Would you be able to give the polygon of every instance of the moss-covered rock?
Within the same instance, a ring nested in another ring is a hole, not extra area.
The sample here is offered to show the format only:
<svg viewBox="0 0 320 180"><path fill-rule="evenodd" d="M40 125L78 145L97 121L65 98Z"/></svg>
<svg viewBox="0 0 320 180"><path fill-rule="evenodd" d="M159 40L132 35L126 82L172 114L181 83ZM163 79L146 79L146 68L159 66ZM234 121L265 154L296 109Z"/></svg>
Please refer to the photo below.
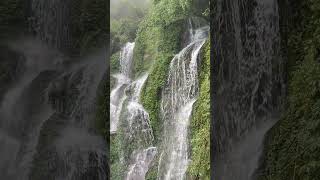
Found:
<svg viewBox="0 0 320 180"><path fill-rule="evenodd" d="M111 74L115 74L115 73L119 72L120 68L120 51L119 51L115 53L111 56L110 61L110 66Z"/></svg>
<svg viewBox="0 0 320 180"><path fill-rule="evenodd" d="M190 177L190 179L194 179L209 180L210 178L210 116L210 42L206 42L201 53L201 67L200 71L199 78L200 91L198 99L194 106L194 109L192 115L191 128L190 126L191 134L191 157L192 161L188 169L188 174Z"/></svg>
<svg viewBox="0 0 320 180"><path fill-rule="evenodd" d="M141 24L138 30L134 52L134 70L135 76L138 76L149 69L149 77L143 90L141 100L143 105L150 115L151 124L157 142L159 138L161 129L161 124L159 116L161 94L161 90L166 80L169 64L176 53L178 53L181 48L181 42L185 31L186 19L188 18L191 8L186 1L182 4L178 1L164 0L154 4L146 18Z"/></svg>

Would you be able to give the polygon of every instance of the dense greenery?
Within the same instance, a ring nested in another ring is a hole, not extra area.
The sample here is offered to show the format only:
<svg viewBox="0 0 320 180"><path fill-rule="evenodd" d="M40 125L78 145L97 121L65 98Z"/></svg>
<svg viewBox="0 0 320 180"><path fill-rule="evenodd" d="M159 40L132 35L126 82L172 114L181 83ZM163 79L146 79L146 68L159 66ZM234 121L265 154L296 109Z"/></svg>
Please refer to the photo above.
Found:
<svg viewBox="0 0 320 180"><path fill-rule="evenodd" d="M191 157L192 161L190 166L188 170L189 176L193 179L210 180L210 118L210 42L207 42L204 46L201 54L202 56L202 60L199 78L200 90L199 97L194 107L191 124L191 132L192 136L191 141L192 153Z"/></svg>
<svg viewBox="0 0 320 180"><path fill-rule="evenodd" d="M128 0L112 0L111 3L112 8L111 9L110 35L111 39L111 53L113 54L120 50L120 49L125 43L134 41L136 37L138 27L141 21L147 12L148 3L144 3L142 7L143 1L149 2L146 0L141 0L136 2ZM137 7L140 5L141 7Z"/></svg>
<svg viewBox="0 0 320 180"><path fill-rule="evenodd" d="M125 0L118 1L112 0L111 3L112 8L111 11L111 18L110 35L111 49L110 68L111 74L115 74L119 72L120 68L120 51L124 44L128 42L134 42L136 37L138 27L142 19L146 12L145 8L137 8L135 4L131 1ZM129 161L131 154L133 150L139 144L131 139L126 138L125 133L127 125L120 121L118 129L117 134L111 135L110 140L110 147L111 179L116 180L123 180L128 168L128 164L123 163ZM115 84L116 79L111 77L110 87L113 88ZM124 102L125 105L128 102ZM124 111L122 114L126 114Z"/></svg>
<svg viewBox="0 0 320 180"><path fill-rule="evenodd" d="M320 1L314 0L300 1L292 2L292 23L289 27L288 42L289 73L288 86L287 109L282 118L269 133L266 143L266 156L260 179L267 180L281 180L285 179L306 180L312 180L319 179L320 175L319 169L320 165L320 86Z"/></svg>
<svg viewBox="0 0 320 180"><path fill-rule="evenodd" d="M155 144L159 144L159 140L162 138L161 133L162 124L160 120L160 109L161 91L166 81L170 63L175 54L181 49L181 41L183 40L181 35L185 30L185 21L189 14L191 7L187 7L189 1L185 1L184 3L174 0L163 0L158 2L155 2L148 15L141 24L137 33L136 44L134 51L134 71L136 76L142 75L141 74L149 69L149 76L142 93L141 100L143 105L150 115L151 124L154 134L155 140ZM157 163L159 156L155 156L155 162L148 172L146 179L151 180L157 179Z"/></svg>
<svg viewBox="0 0 320 180"><path fill-rule="evenodd" d="M110 138L111 141L110 146L110 154L111 172L110 179L115 180L123 180L125 173L127 169L120 160L121 158L122 151L121 150L121 145L122 139L121 141L121 136L117 135L112 135Z"/></svg>
<svg viewBox="0 0 320 180"><path fill-rule="evenodd" d="M113 74L117 72L119 72L120 67L120 63L119 59L120 57L120 53L119 51L115 53L111 56L110 61L110 66L111 74Z"/></svg>
<svg viewBox="0 0 320 180"><path fill-rule="evenodd" d="M190 11L190 3L188 0L184 1L168 0L163 0L158 2L151 8L150 12L146 18L141 24L139 28L136 40L136 46L134 52L134 71L136 76L149 69L149 76L142 94L141 98L143 105L150 115L151 123L156 141L159 139L161 128L161 123L159 118L160 102L160 98L161 91L166 79L169 64L174 55L179 51L181 44L181 34L183 34L185 25L185 20L188 16Z"/></svg>
<svg viewBox="0 0 320 180"><path fill-rule="evenodd" d="M114 54L111 61L111 66L116 73L118 70L119 62L116 60L119 56L119 50L122 45L129 41L135 41L133 69L135 79L148 71L149 75L141 94L141 101L144 107L150 115L151 125L154 132L155 141L153 145L158 146L161 139L162 123L160 119L160 108L161 92L166 81L170 63L175 54L179 52L184 45L186 29L186 25L188 18L194 15L195 8L200 6L193 6L196 1L188 0L159 0L154 1L146 16L142 19L136 18L130 19L126 18L122 18L118 15L111 27L112 42L113 46L112 50ZM196 159L190 169L190 175L195 178L204 178L209 177L207 162L209 162L209 134L209 118L208 114L202 114L204 111L209 110L208 103L198 103L195 114L202 113L201 117L193 119L193 126L195 129L193 133L193 140L191 141L195 158L203 158L205 154L208 161L196 168L199 165L200 161ZM123 158L128 159L127 155L134 149L135 143L124 140L123 128L120 124L117 135L113 136L111 142L111 152L112 169L118 172L111 178L121 178L125 166L119 163L120 153ZM200 74L201 94L200 100L208 101L209 82L209 61L208 56L210 44L206 43L206 50L201 54L205 54L201 71L207 71ZM158 156L156 156L154 161L145 178L149 180L157 179L157 162ZM201 108L208 108L205 110L199 112ZM137 22L140 22L136 28ZM202 8L204 12L206 8ZM206 138L200 140L199 138Z"/></svg>

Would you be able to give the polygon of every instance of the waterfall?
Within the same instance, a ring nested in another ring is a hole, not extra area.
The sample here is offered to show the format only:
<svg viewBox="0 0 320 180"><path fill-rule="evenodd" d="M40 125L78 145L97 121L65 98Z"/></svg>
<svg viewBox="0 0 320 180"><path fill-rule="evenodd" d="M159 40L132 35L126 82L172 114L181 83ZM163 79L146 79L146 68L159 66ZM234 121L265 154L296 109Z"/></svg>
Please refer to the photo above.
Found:
<svg viewBox="0 0 320 180"><path fill-rule="evenodd" d="M130 159L121 158L122 164L128 165L128 168L126 172L125 179L130 180L144 180L150 164L157 152L157 148L152 146L153 140L154 140L153 133L150 123L149 115L142 105L139 100L142 89L148 77L148 73L140 77L135 80L131 80L134 43L126 43L122 49L120 55L120 73L112 76L117 80L115 88L111 91L110 104L111 123L110 130L112 134L121 134L123 138L124 149L129 149L128 145L130 144L132 151L127 154Z"/></svg>
<svg viewBox="0 0 320 180"><path fill-rule="evenodd" d="M111 114L110 123L110 133L112 134L116 132L117 130L119 120L122 109L123 103L126 98L125 91L126 87L130 84L131 80L130 77L131 71L131 67L133 56L133 51L135 43L127 43L122 49L120 55L120 74L113 75L113 76L117 81L117 83L115 87L111 92L110 97L110 116Z"/></svg>
<svg viewBox="0 0 320 180"><path fill-rule="evenodd" d="M259 166L259 161L263 148L263 143L265 134L279 118L278 114L281 109L282 99L285 93L284 72L284 62L281 56L281 48L279 26L278 0L255 0L251 1L241 0L237 1L229 0L217 0L215 20L213 22L213 38L216 46L214 60L216 63L213 75L217 82L213 95L216 108L213 113L213 135L214 157L213 175L214 179L235 180L246 180L255 179L255 172Z"/></svg>
<svg viewBox="0 0 320 180"><path fill-rule="evenodd" d="M157 152L156 147L150 147L144 150L143 150L135 155L135 159L133 164L129 167L129 172L128 172L126 180L144 180L145 178L145 176L149 168L149 166L153 160Z"/></svg>
<svg viewBox="0 0 320 180"><path fill-rule="evenodd" d="M131 92L133 92L131 98L128 103L127 107L127 111L126 118L128 125L126 133L126 138L127 136L129 141L134 141L137 148L133 152L131 156L129 168L127 175L126 180L144 180L150 164L157 152L157 147L152 147L153 139L154 141L153 132L150 123L149 115L147 112L139 102L139 99L142 88L148 76L148 73L132 83L128 90Z"/></svg>
<svg viewBox="0 0 320 180"><path fill-rule="evenodd" d="M190 118L192 111L193 105L197 98L199 92L198 71L198 67L199 61L198 57L201 49L206 40L209 29L209 27L205 27L194 30L190 28L190 44L178 53L172 60L170 65L168 78L162 94L161 111L162 120L164 124L163 141L161 145L161 151L158 170L158 179L171 180L171 179L178 180L182 180L186 178L186 173L189 162L189 148L188 137Z"/></svg>
<svg viewBox="0 0 320 180"><path fill-rule="evenodd" d="M0 176L5 179L33 180L48 179L91 179L104 180L108 177L107 170L107 147L105 141L102 136L98 134L95 125L96 102L98 87L106 71L105 56L103 53L92 56L82 59L74 59L69 61L60 54L35 41L17 42L12 48L24 55L26 59L24 66L25 71L19 75L19 79L15 84L7 93L1 102L0 115L0 142L6 145L0 147L1 155L5 161L1 161L0 168Z"/></svg>

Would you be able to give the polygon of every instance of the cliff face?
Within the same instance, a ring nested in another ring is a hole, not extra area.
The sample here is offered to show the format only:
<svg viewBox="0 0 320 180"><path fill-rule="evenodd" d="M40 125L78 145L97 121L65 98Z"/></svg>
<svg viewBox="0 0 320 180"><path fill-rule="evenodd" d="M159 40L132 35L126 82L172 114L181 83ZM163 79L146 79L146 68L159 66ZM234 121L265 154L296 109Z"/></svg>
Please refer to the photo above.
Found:
<svg viewBox="0 0 320 180"><path fill-rule="evenodd" d="M237 177L241 179L247 179L252 177L254 169L258 166L258 160L261 153L263 138L266 132L279 117L279 113L282 103L282 98L285 94L285 62L281 52L278 4L278 1L230 1L232 0L222 1L215 1L215 8L213 22L213 29L212 37L213 55L212 59L213 69L213 81L211 86L213 94L213 129L214 163L213 171L216 178L221 179L233 179ZM242 164L248 164L245 168Z"/></svg>

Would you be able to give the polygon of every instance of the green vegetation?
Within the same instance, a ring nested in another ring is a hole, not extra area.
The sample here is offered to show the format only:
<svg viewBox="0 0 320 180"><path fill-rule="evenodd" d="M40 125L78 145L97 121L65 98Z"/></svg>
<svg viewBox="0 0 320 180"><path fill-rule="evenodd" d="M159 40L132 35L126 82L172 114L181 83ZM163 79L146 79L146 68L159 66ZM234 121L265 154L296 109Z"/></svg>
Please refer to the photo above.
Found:
<svg viewBox="0 0 320 180"><path fill-rule="evenodd" d="M134 50L134 70L136 77L150 68L149 77L143 90L141 100L143 105L150 115L151 125L154 131L156 142L159 140L161 129L161 123L159 118L160 102L160 98L161 90L164 85L167 75L169 65L174 55L178 52L181 45L181 34L183 34L186 20L189 14L191 1L187 0L183 1L169 0L163 0L155 3L147 17L141 24L139 28L136 40L136 46Z"/></svg>
<svg viewBox="0 0 320 180"><path fill-rule="evenodd" d="M189 0L154 0L152 5L145 17L128 19L119 15L114 15L115 17L111 27L112 56L111 61L111 67L114 73L118 71L119 63L117 60L120 48L123 44L129 41L135 41L133 69L134 79L148 71L149 75L141 94L141 101L143 106L149 114L155 140L154 145L157 146L161 139L162 123L160 119L160 108L161 92L166 81L170 63L175 54L179 52L183 46L186 24L189 17L194 16L194 12L199 11L199 6L194 6L197 1ZM209 51L210 43L205 44L206 49L203 53L203 64L201 67L200 82L201 90L200 101L205 100L203 103L197 103L195 114L200 115L199 118L194 118L192 128L195 128L192 138L192 147L195 159L190 170L190 174L194 179L201 178L209 178L209 168L208 164L209 160L209 114L207 110L209 110L208 102L209 100ZM135 142L129 142L121 138L125 130L120 124L117 135L113 136L111 142L111 150L118 155L111 155L112 170L115 169L119 170L120 174L115 174L112 178L120 177L125 166L119 164L119 153L126 159L136 144ZM157 179L157 163L158 156L156 156L153 164L146 175L146 179L151 180ZM208 160L200 164L199 158L205 158ZM202 13L196 15L203 17L209 15L206 13ZM205 4L206 9L202 7L201 11L205 12L208 4Z"/></svg>
<svg viewBox="0 0 320 180"><path fill-rule="evenodd" d="M115 53L111 56L110 61L110 68L111 74L113 74L119 71L120 66L120 62L119 60L120 56L120 52L119 51Z"/></svg>
<svg viewBox="0 0 320 180"><path fill-rule="evenodd" d="M110 31L111 43L111 53L110 66L111 74L115 74L119 72L120 68L120 52L121 48L125 43L130 42L134 42L136 37L138 27L142 19L146 12L145 8L137 8L134 2L126 0L116 1L111 0L111 5L112 6L111 13L111 27ZM128 168L128 164L122 164L128 161L133 150L135 148L140 144L132 139L126 138L125 133L127 125L119 122L118 132L110 137L111 147L110 151L111 175L111 179L116 180L123 180ZM117 81L113 78L111 78L111 89ZM128 102L124 102L125 105Z"/></svg>
<svg viewBox="0 0 320 180"><path fill-rule="evenodd" d="M199 97L194 107L191 124L191 132L192 136L191 141L192 153L191 157L192 161L191 165L188 168L188 173L192 180L193 179L209 180L210 178L210 125L210 42L206 42L202 51L202 61L199 78L200 90Z"/></svg>
<svg viewBox="0 0 320 180"><path fill-rule="evenodd" d="M133 42L136 36L136 30L137 32L139 22L136 22L135 20L128 18L122 18L124 19L116 20L112 20L111 23L111 41L113 46L112 50L112 54L113 53L120 50L121 46L128 42Z"/></svg>
<svg viewBox="0 0 320 180"><path fill-rule="evenodd" d="M126 43L135 41L136 36L139 25L143 18L147 12L146 7L138 7L134 2L127 0L119 0L121 1L111 0L111 14L110 31L110 35L111 49L110 51L112 55L111 58L111 74L118 72L119 68L119 54L122 46Z"/></svg>
<svg viewBox="0 0 320 180"><path fill-rule="evenodd" d="M124 179L124 175L127 169L120 160L120 155L122 154L121 147L121 143L122 141L118 135L115 135L110 138L111 141L110 146L110 154L111 172L110 179L115 180L122 180Z"/></svg>
<svg viewBox="0 0 320 180"><path fill-rule="evenodd" d="M281 120L278 122L270 132L266 141L265 163L262 169L263 173L260 178L262 180L282 180L286 179L305 180L314 180L319 178L320 174L319 170L320 166L320 101L320 13L320 1L314 0L307 0L305 1L297 1L293 3L293 23L289 26L288 43L289 73L289 78L287 104L287 109Z"/></svg>

